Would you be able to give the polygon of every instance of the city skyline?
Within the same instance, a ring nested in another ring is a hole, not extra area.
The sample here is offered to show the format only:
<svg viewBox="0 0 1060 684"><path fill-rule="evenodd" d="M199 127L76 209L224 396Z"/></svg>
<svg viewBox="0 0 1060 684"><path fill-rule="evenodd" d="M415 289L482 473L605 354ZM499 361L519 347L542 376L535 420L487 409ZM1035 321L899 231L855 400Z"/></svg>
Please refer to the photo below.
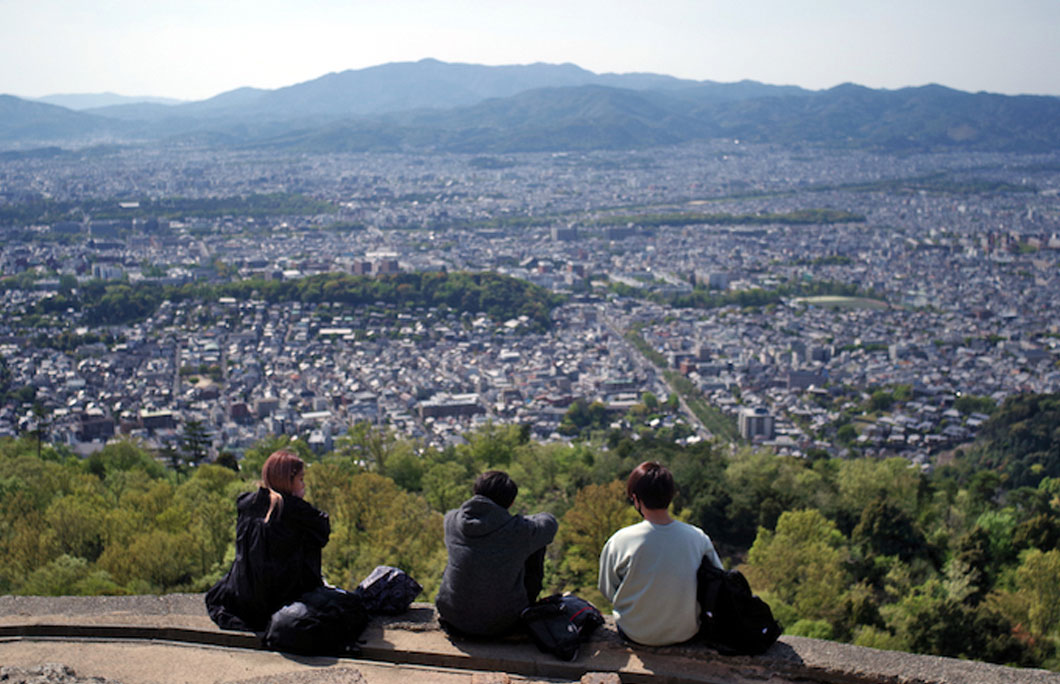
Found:
<svg viewBox="0 0 1060 684"><path fill-rule="evenodd" d="M68 0L10 0L0 5L5 20L0 28L0 54L8 68L0 71L0 92L28 98L63 93L114 93L198 100L241 87L276 88L310 80L331 72L426 58L480 64L572 63L596 73L652 72L682 78L725 82L750 80L822 90L845 82L890 89L936 83L961 90L1021 94L1060 95L1060 57L1051 34L1060 21L1060 4L1047 0L986 0L850 4L827 0L809 8L768 0L733 7L723 3L674 0L649 5L630 1L563 4L550 0L530 6L496 5L475 0L348 4L319 0L295 7L280 3L134 2L115 0L86 7Z"/></svg>

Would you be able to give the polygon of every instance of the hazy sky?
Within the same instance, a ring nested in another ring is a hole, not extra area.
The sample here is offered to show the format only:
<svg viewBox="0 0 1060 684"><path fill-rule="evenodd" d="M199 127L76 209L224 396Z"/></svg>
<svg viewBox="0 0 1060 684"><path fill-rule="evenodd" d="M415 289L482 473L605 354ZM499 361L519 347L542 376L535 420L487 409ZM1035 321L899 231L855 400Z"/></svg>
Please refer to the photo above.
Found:
<svg viewBox="0 0 1060 684"><path fill-rule="evenodd" d="M726 82L747 79L819 89L850 81L879 89L938 83L963 90L1060 95L1060 0L275 0L0 0L0 93L31 97L60 93L113 93L203 99L240 86L275 88L315 78L329 72L431 57L446 61L486 64L573 63L597 73L642 71Z"/></svg>

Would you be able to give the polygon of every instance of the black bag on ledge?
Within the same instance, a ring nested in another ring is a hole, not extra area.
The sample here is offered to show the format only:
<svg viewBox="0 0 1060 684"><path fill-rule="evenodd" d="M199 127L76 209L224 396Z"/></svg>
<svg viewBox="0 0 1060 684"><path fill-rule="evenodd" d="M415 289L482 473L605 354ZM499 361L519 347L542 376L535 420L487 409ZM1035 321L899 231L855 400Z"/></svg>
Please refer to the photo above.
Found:
<svg viewBox="0 0 1060 684"><path fill-rule="evenodd" d="M701 611L701 626L699 634L709 645L720 653L728 655L754 655L763 653L773 644L782 632L781 626L774 619L768 604L753 594L745 577L737 570L721 570L705 557L697 573L697 598Z"/></svg>
<svg viewBox="0 0 1060 684"><path fill-rule="evenodd" d="M414 600L422 591L422 586L403 570L389 566L377 566L360 584L355 591L360 597L366 610L370 613L396 615L407 611Z"/></svg>
<svg viewBox="0 0 1060 684"><path fill-rule="evenodd" d="M571 594L549 596L522 610L521 617L535 643L542 652L550 653L562 660L570 661L576 659L578 655L580 642L588 639L592 632L604 622L603 616L597 608L587 601Z"/></svg>
<svg viewBox="0 0 1060 684"><path fill-rule="evenodd" d="M263 639L265 645L268 649L302 655L342 656L360 653L357 641L370 619L359 596L355 593L327 586L322 586L304 594L297 600L276 611L271 617Z"/></svg>

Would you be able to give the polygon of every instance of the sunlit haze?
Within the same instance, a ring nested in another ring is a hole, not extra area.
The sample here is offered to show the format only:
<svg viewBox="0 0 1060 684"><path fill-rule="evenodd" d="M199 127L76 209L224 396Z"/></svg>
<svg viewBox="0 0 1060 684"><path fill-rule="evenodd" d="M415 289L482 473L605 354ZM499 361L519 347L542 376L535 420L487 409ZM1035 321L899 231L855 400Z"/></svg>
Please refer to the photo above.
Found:
<svg viewBox="0 0 1060 684"><path fill-rule="evenodd" d="M1060 2L1049 0L897 0L882 2L759 0L740 2L705 0L539 0L531 4L476 0L364 2L344 0L231 0L222 3L204 0L102 0L91 3L72 0L0 0L0 92L29 98L58 93L111 93L202 99L242 86L276 89L333 72L425 58L490 65L570 62L595 72L652 72L699 80L732 81L746 79L820 89L846 82L887 89L934 83L969 91L1060 95L1060 51L1056 47L1056 30L1060 23Z"/></svg>

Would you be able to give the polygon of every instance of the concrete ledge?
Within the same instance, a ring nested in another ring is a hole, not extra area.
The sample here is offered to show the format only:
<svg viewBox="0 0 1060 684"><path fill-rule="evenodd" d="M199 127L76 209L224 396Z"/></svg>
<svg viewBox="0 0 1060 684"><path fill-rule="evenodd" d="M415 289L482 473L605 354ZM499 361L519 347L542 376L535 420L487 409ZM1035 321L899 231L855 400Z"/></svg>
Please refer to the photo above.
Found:
<svg viewBox="0 0 1060 684"><path fill-rule="evenodd" d="M452 638L439 628L432 604L415 604L409 612L393 618L376 618L364 632L361 659L403 665L438 667L483 672L504 672L522 676L577 681L589 673L617 673L622 683L651 683L818 682L833 684L1019 684L1060 683L1060 674L1039 670L1022 670L983 663L884 651L800 637L783 637L764 655L752 657L725 657L704 646L690 645L657 648L631 645L620 638L609 622L584 644L577 660L567 663L540 652L528 639L520 637L491 641ZM254 634L220 630L209 620L201 594L173 594L161 596L107 597L0 597L0 639L112 639L165 641L260 650L260 642Z"/></svg>

